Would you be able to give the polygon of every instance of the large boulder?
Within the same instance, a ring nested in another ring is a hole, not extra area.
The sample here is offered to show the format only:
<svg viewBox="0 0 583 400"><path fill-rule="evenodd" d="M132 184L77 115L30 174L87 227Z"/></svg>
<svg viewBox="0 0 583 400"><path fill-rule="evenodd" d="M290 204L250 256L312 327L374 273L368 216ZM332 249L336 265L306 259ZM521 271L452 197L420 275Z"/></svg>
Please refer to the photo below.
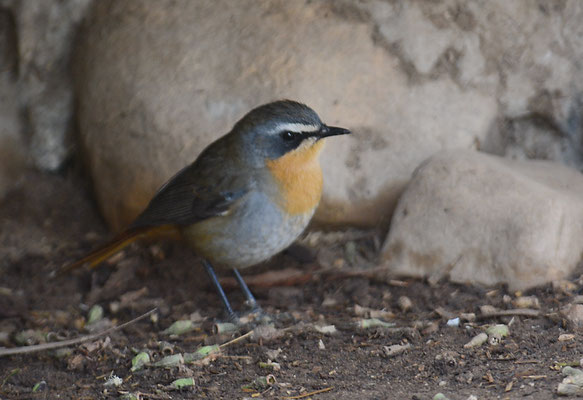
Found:
<svg viewBox="0 0 583 400"><path fill-rule="evenodd" d="M578 128L583 55L580 20L583 16L583 6L576 0L543 5L524 0L412 2L408 1L329 1L295 2L280 0L123 1L97 1L80 39L76 63L81 139L102 211L115 230L125 225L143 208L158 186L184 165L192 161L207 144L228 131L236 120L252 107L279 98L297 99L313 107L327 123L349 127L354 136L331 141L323 157L325 177L324 198L315 218L325 223L370 225L389 221L395 202L416 166L433 153L448 148L481 148L500 154L516 155L505 150L517 133L506 128L515 119L533 121L535 136L559 142L557 149L581 136ZM573 154L552 153L562 160Z"/></svg>
<svg viewBox="0 0 583 400"><path fill-rule="evenodd" d="M99 1L82 39L78 59L79 116L81 136L101 207L108 221L117 229L130 221L145 205L158 186L184 165L192 161L206 145L229 130L236 120L251 108L274 99L289 98L305 102L316 110L327 123L348 127L354 131L353 137L331 140L323 156L326 191L317 217L324 222L372 224L390 215L391 207L415 167L422 159L444 147L471 147L484 138L496 112L496 100L487 93L463 89L447 76L420 84L411 84L396 57L376 40L375 25L354 11L336 7L334 2L244 1L163 1L150 2Z"/></svg>
<svg viewBox="0 0 583 400"><path fill-rule="evenodd" d="M384 260L391 272L411 276L429 276L435 278L447 275L455 282L468 282L489 285L505 282L512 289L523 289L567 277L583 258L583 176L577 171L558 164L545 161L515 161L477 152L452 150L439 153L421 165L399 201L383 251Z"/></svg>

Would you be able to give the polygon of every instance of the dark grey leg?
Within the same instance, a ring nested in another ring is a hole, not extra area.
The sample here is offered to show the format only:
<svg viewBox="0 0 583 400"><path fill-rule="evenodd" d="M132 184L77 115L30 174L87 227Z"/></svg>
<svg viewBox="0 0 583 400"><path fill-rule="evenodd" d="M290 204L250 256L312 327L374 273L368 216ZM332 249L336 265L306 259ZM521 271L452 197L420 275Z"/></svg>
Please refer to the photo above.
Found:
<svg viewBox="0 0 583 400"><path fill-rule="evenodd" d="M203 265L209 277L220 297L229 318L233 321L237 321L238 317L233 310L227 297L221 285L220 284L215 272L211 264L207 260L202 260Z"/></svg>
<svg viewBox="0 0 583 400"><path fill-rule="evenodd" d="M257 302L255 298L246 284L243 279L239 272L236 268L233 268L233 273L235 277L245 296L246 300L248 304L252 309L253 311L257 311L261 310L261 309Z"/></svg>

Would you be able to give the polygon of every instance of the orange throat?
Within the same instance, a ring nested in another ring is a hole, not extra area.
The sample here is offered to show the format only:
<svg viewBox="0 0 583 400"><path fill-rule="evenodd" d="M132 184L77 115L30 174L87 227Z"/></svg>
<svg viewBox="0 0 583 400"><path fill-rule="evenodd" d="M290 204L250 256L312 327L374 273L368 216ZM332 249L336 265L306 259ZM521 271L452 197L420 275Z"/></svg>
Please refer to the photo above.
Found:
<svg viewBox="0 0 583 400"><path fill-rule="evenodd" d="M313 211L320 201L323 183L322 172L319 162L319 156L324 144L322 139L314 143L306 143L294 150L277 159L266 161L266 165L278 184L281 196L280 206L290 215L306 214Z"/></svg>

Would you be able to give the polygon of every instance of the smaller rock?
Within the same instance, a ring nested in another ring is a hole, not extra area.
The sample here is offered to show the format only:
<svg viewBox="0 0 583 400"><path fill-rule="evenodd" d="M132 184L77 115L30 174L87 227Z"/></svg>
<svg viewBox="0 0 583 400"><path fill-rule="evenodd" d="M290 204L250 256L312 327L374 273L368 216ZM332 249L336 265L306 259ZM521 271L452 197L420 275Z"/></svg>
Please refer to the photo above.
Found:
<svg viewBox="0 0 583 400"><path fill-rule="evenodd" d="M388 357L393 357L402 353L403 353L411 348L411 344L408 343L403 345L397 344L389 346L383 346L383 353Z"/></svg>
<svg viewBox="0 0 583 400"><path fill-rule="evenodd" d="M557 392L559 395L574 396L583 396L583 371L578 369L567 366L563 368L562 373L565 377L562 382L558 385Z"/></svg>
<svg viewBox="0 0 583 400"><path fill-rule="evenodd" d="M537 297L535 296L521 296L516 298L513 302L514 306L518 308L525 308L540 309L540 303Z"/></svg>
<svg viewBox="0 0 583 400"><path fill-rule="evenodd" d="M413 305L412 301L407 297L406 296L402 296L398 299L397 303L400 309L404 312L406 312L412 309Z"/></svg>
<svg viewBox="0 0 583 400"><path fill-rule="evenodd" d="M560 336L559 334L558 340L559 342L570 341L574 339L575 337L575 335L573 334L561 334Z"/></svg>
<svg viewBox="0 0 583 400"><path fill-rule="evenodd" d="M579 328L583 327L583 304L571 304L560 310L569 323L573 325L575 328Z"/></svg>
<svg viewBox="0 0 583 400"><path fill-rule="evenodd" d="M336 329L335 325L326 325L322 326L318 325L315 325L314 328L317 332L330 335L330 334L334 334L337 333L337 329Z"/></svg>

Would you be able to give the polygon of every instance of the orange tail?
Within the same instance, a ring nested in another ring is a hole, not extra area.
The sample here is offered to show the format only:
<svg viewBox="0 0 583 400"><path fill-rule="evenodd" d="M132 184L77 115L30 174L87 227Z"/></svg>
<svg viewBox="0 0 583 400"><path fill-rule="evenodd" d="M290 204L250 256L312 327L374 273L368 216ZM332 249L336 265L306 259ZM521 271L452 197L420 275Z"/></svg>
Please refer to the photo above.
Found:
<svg viewBox="0 0 583 400"><path fill-rule="evenodd" d="M168 236L169 237L177 237L179 233L178 229L172 225L164 225L162 226L139 228L130 230L123 232L115 237L109 242L97 249L91 252L87 255L74 263L66 265L59 270L58 275L62 274L78 268L87 263L90 268L94 268L104 261L135 241L147 238Z"/></svg>

